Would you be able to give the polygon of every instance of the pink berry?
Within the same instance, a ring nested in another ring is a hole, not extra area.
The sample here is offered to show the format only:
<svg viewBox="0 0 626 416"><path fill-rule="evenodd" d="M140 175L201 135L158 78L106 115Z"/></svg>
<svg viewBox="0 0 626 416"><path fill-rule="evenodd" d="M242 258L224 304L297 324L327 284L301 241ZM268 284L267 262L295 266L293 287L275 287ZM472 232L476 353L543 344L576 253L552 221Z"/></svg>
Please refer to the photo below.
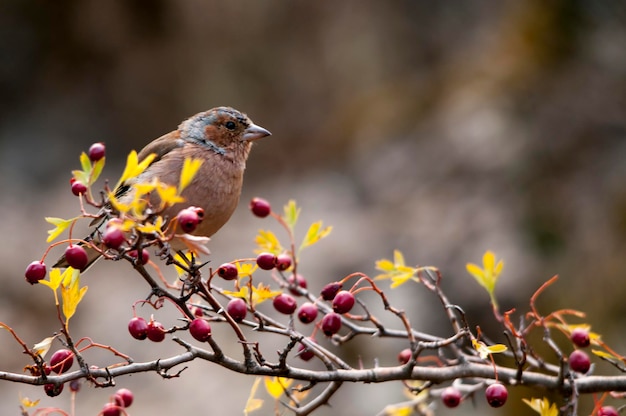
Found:
<svg viewBox="0 0 626 416"><path fill-rule="evenodd" d="M130 407L134 400L134 396L131 390L125 388L121 388L115 393L114 398L116 404L121 407L126 408Z"/></svg>
<svg viewBox="0 0 626 416"><path fill-rule="evenodd" d="M297 307L297 303L295 299L290 295L283 293L273 298L273 305L276 310L281 313L286 314L291 314L295 311Z"/></svg>
<svg viewBox="0 0 626 416"><path fill-rule="evenodd" d="M261 198L253 198L250 203L249 207L254 215L261 218L267 217L271 211L271 207L270 203L266 200Z"/></svg>
<svg viewBox="0 0 626 416"><path fill-rule="evenodd" d="M148 324L147 331L147 338L154 342L162 342L165 338L165 330L163 325L159 322L151 320Z"/></svg>
<svg viewBox="0 0 626 416"><path fill-rule="evenodd" d="M81 182L79 181L72 181L71 186L71 190L74 195L79 196L86 193L87 191L87 186Z"/></svg>
<svg viewBox="0 0 626 416"><path fill-rule="evenodd" d="M490 406L496 408L503 406L506 402L508 397L508 392L506 388L503 384L499 383L495 383L490 385L486 388L485 395L487 401Z"/></svg>
<svg viewBox="0 0 626 416"><path fill-rule="evenodd" d="M333 300L337 293L341 290L343 285L341 283L337 282L333 282L326 285L322 290L320 294L325 301L329 301Z"/></svg>
<svg viewBox="0 0 626 416"><path fill-rule="evenodd" d="M347 313L351 310L354 305L355 301L354 295L348 291L343 290L338 292L332 302L332 305L334 312L341 314Z"/></svg>
<svg viewBox="0 0 626 416"><path fill-rule="evenodd" d="M93 162L95 162L101 159L105 156L106 149L104 143L99 142L91 145L88 152L89 159Z"/></svg>
<svg viewBox="0 0 626 416"><path fill-rule="evenodd" d="M71 245L66 248L65 253L65 258L68 264L75 269L82 271L87 265L89 260L86 250L82 246L78 245Z"/></svg>
<svg viewBox="0 0 626 416"><path fill-rule="evenodd" d="M318 313L318 309L316 305L310 302L304 302L300 307L298 311L298 317L301 322L307 324L313 322L317 317Z"/></svg>
<svg viewBox="0 0 626 416"><path fill-rule="evenodd" d="M119 416L121 415L121 411L119 406L115 403L106 403L103 407L101 412L100 415L105 416Z"/></svg>
<svg viewBox="0 0 626 416"><path fill-rule="evenodd" d="M341 321L341 317L338 313L330 312L322 318L321 324L322 332L327 336L331 336L337 333L340 329L342 324Z"/></svg>
<svg viewBox="0 0 626 416"><path fill-rule="evenodd" d="M580 348L584 348L590 345L590 341L589 330L582 328L576 328L571 332L570 339L575 345Z"/></svg>
<svg viewBox="0 0 626 416"><path fill-rule="evenodd" d="M141 253L141 257L140 261L141 265L145 265L149 262L150 256L148 250L142 248ZM138 259L138 251L136 250L132 250L127 253L127 254L134 259Z"/></svg>
<svg viewBox="0 0 626 416"><path fill-rule="evenodd" d="M404 349L399 353L397 358L399 363L403 365L407 363L408 363L412 356L412 352L411 349L407 348L405 349Z"/></svg>
<svg viewBox="0 0 626 416"><path fill-rule="evenodd" d="M243 299L239 298L235 298L230 300L226 308L227 313L237 322L240 322L244 320L247 313L247 307L246 303Z"/></svg>
<svg viewBox="0 0 626 416"><path fill-rule="evenodd" d="M79 379L75 379L75 380L70 381L69 387L70 385L70 391L77 393L80 389L81 385L81 381Z"/></svg>
<svg viewBox="0 0 626 416"><path fill-rule="evenodd" d="M570 367L573 371L578 372L583 374L587 373L591 365L589 356L581 350L574 350L569 357L569 363Z"/></svg>
<svg viewBox="0 0 626 416"><path fill-rule="evenodd" d="M25 277L27 282L31 284L37 283L45 277L47 272L46 266L43 262L37 261L32 261L27 267L25 273Z"/></svg>
<svg viewBox="0 0 626 416"><path fill-rule="evenodd" d="M308 284L307 281L302 275L298 274L294 275L293 274L288 278L288 282L290 286L289 290L293 295L297 296L301 296L301 295L297 289L298 288L307 289Z"/></svg>
<svg viewBox="0 0 626 416"><path fill-rule="evenodd" d="M211 327L209 323L205 320L201 318L196 318L191 321L189 327L189 331L193 338L201 342L207 341L211 335Z"/></svg>
<svg viewBox="0 0 626 416"><path fill-rule="evenodd" d="M237 266L232 263L223 263L218 269L217 274L222 278L226 280L232 280L236 279L238 275L238 271Z"/></svg>
<svg viewBox="0 0 626 416"><path fill-rule="evenodd" d="M198 225L202 220L203 212L200 208L193 207L189 207L184 209L179 212L177 216L177 220L182 230L186 233L190 233L194 231ZM198 209L202 211L202 215L199 215Z"/></svg>
<svg viewBox="0 0 626 416"><path fill-rule="evenodd" d="M260 254L259 254L256 259L256 264L257 262L258 267L264 270L271 270L275 267L276 263L276 257L274 254L265 252Z"/></svg>
<svg viewBox="0 0 626 416"><path fill-rule="evenodd" d="M50 383L44 385L44 390L46 394L50 397L55 397L59 395L63 390L64 384L54 385L56 384Z"/></svg>
<svg viewBox="0 0 626 416"><path fill-rule="evenodd" d="M144 340L147 336L148 324L144 318L140 317L135 317L130 320L128 326L129 332L133 338L140 340Z"/></svg>
<svg viewBox="0 0 626 416"><path fill-rule="evenodd" d="M276 262L275 266L277 270L282 271L284 271L291 267L292 263L292 257L287 254L284 253L277 256L276 257Z"/></svg>
<svg viewBox="0 0 626 416"><path fill-rule="evenodd" d="M441 395L441 399L445 406L449 408L455 408L460 404L462 396L460 391L456 388L451 386L444 389Z"/></svg>
<svg viewBox="0 0 626 416"><path fill-rule="evenodd" d="M51 357L49 361L50 366L52 371L58 374L64 373L72 366L73 362L73 354L70 350L66 349L60 349L55 352Z"/></svg>
<svg viewBox="0 0 626 416"><path fill-rule="evenodd" d="M124 233L119 227L113 226L107 226L102 237L102 242L108 247L116 250L120 248L120 247L126 240Z"/></svg>
<svg viewBox="0 0 626 416"><path fill-rule="evenodd" d="M597 415L598 416L619 416L619 413L618 413L616 408L612 406L603 406L598 410Z"/></svg>

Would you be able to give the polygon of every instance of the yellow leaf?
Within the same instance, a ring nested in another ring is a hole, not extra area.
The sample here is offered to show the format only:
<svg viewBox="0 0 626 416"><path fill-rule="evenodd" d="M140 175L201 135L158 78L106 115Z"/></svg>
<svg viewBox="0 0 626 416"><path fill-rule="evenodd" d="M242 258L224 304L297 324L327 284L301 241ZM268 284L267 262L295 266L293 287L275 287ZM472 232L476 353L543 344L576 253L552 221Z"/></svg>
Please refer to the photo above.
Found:
<svg viewBox="0 0 626 416"><path fill-rule="evenodd" d="M39 404L40 400L39 399L35 400L32 400L27 397L22 397L20 392L19 397L19 398L21 405L25 408L30 408L35 407Z"/></svg>
<svg viewBox="0 0 626 416"><path fill-rule="evenodd" d="M238 277L240 278L244 278L250 276L256 271L258 267L256 263L252 264L253 263L249 263L235 262L238 272Z"/></svg>
<svg viewBox="0 0 626 416"><path fill-rule="evenodd" d="M63 281L74 276L78 276L79 271L71 267L67 267L61 274L61 269L57 268L51 268L49 275L49 280L40 280L39 283L49 287L54 291L56 291L61 283Z"/></svg>
<svg viewBox="0 0 626 416"><path fill-rule="evenodd" d="M259 409L263 405L263 400L255 398L256 393L259 385L261 381L261 377L257 377L254 382L249 395L244 411L244 415L248 415L248 413L252 412Z"/></svg>
<svg viewBox="0 0 626 416"><path fill-rule="evenodd" d="M81 166L83 171L87 173L91 171L91 162L88 156L85 152L82 152L80 156L80 160Z"/></svg>
<svg viewBox="0 0 626 416"><path fill-rule="evenodd" d="M413 405L387 405L384 410L384 416L409 416L413 414Z"/></svg>
<svg viewBox="0 0 626 416"><path fill-rule="evenodd" d="M280 398L283 394L285 390L289 387L293 380L281 377L271 377L265 376L264 379L266 389L268 393L276 400Z"/></svg>
<svg viewBox="0 0 626 416"><path fill-rule="evenodd" d="M114 192L110 192L108 195L108 199L113 208L121 213L127 213L131 210L131 205L121 203L116 197Z"/></svg>
<svg viewBox="0 0 626 416"><path fill-rule="evenodd" d="M331 232L332 228L331 226L325 227L327 228L322 229L322 220L314 223L310 226L304 239L300 247L300 249L310 246L314 244L321 239L327 236Z"/></svg>
<svg viewBox="0 0 626 416"><path fill-rule="evenodd" d="M394 250L394 261L386 259L381 259L376 262L376 269L383 272L375 277L376 280L391 279L392 283L390 288L395 288L411 280L418 282L419 280L414 277L418 269L412 267L406 266L403 254L398 250Z"/></svg>
<svg viewBox="0 0 626 416"><path fill-rule="evenodd" d="M53 342L56 337L57 336L51 336L53 337L48 337L44 339L38 343L34 345L32 350L35 354L41 356L43 359L51 347L52 342Z"/></svg>
<svg viewBox="0 0 626 416"><path fill-rule="evenodd" d="M608 360L620 360L621 362L621 358L607 352L599 350L592 350L592 353L597 356Z"/></svg>
<svg viewBox="0 0 626 416"><path fill-rule="evenodd" d="M482 359L486 359L490 354L506 352L507 348L504 344L495 344L491 346L488 346L482 342L472 339L472 343L474 348L479 354Z"/></svg>
<svg viewBox="0 0 626 416"><path fill-rule="evenodd" d="M202 164L202 160L198 159L186 158L184 161L179 183L178 192L181 193L191 182L195 176Z"/></svg>
<svg viewBox="0 0 626 416"><path fill-rule="evenodd" d="M104 167L105 163L105 157L102 157L102 158L95 162L93 166L92 171L90 176L89 185L91 185L96 182L100 175Z"/></svg>
<svg viewBox="0 0 626 416"><path fill-rule="evenodd" d="M535 411L542 416L559 416L559 410L555 403L551 404L549 400L545 397L542 399L537 398L527 399L523 398L522 400Z"/></svg>
<svg viewBox="0 0 626 416"><path fill-rule="evenodd" d="M495 297L495 286L504 266L504 262L501 260L496 263L495 253L487 250L483 256L483 266L482 268L475 264L471 263L467 263L466 266L468 273L472 275L480 285L484 287L490 296L492 304L497 308L497 303Z"/></svg>
<svg viewBox="0 0 626 416"><path fill-rule="evenodd" d="M168 206L172 206L178 203L184 202L186 200L178 194L178 190L173 186L171 186L161 183L160 182L156 189L158 194L161 201L162 207Z"/></svg>
<svg viewBox="0 0 626 416"><path fill-rule="evenodd" d="M156 154L150 154L139 164L137 152L134 150L129 153L127 158L127 162L123 173L120 179L114 189L116 189L124 182L141 174L152 162L156 156Z"/></svg>
<svg viewBox="0 0 626 416"><path fill-rule="evenodd" d="M267 300L272 299L282 293L281 291L272 291L269 286L263 285L263 283L259 283L257 287L252 286L252 302L255 306Z"/></svg>
<svg viewBox="0 0 626 416"><path fill-rule="evenodd" d="M56 227L53 229L48 231L49 237L48 235L47 242L51 242L55 239L69 227L76 218L73 218L66 220L60 218L52 217L46 217L45 220Z"/></svg>
<svg viewBox="0 0 626 416"><path fill-rule="evenodd" d="M278 239L275 234L271 231L259 230L258 234L255 238L255 242L259 249L255 249L255 253L268 252L277 255L283 252L283 249Z"/></svg>
<svg viewBox="0 0 626 416"><path fill-rule="evenodd" d="M62 309L67 322L74 315L78 305L87 291L87 286L80 288L80 275L75 276L69 276L64 279L61 285Z"/></svg>
<svg viewBox="0 0 626 416"><path fill-rule="evenodd" d="M284 212L283 219L288 226L292 232L297 222L300 213L300 209L296 204L295 200L290 200L284 207Z"/></svg>

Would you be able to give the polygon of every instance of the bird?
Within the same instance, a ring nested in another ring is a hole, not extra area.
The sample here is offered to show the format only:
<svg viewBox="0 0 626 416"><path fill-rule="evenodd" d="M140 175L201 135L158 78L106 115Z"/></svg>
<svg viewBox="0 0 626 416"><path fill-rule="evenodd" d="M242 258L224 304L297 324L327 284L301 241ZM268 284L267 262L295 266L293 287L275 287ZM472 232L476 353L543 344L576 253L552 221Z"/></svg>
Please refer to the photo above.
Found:
<svg viewBox="0 0 626 416"><path fill-rule="evenodd" d="M173 186L178 185L182 168L186 158L202 159L202 164L191 182L182 192L183 202L167 207L162 214L164 218L173 219L180 210L191 206L200 208L204 211L202 220L191 234L196 236L211 237L228 221L238 205L242 188L245 166L254 141L271 135L270 131L253 123L247 115L231 107L217 107L194 115L182 122L177 129L154 140L145 146L138 154L139 163L154 153L154 159L140 175L121 184L115 192L117 200L125 204L133 199L133 183L149 183L156 179L165 184ZM102 254L88 245L82 245L88 256L88 261L82 272L92 265ZM100 222L86 241L92 240L92 244L99 245L98 235L103 221ZM171 242L171 248L178 251L186 247L175 239ZM53 267L69 267L64 255ZM158 197L151 194L151 203L158 202Z"/></svg>

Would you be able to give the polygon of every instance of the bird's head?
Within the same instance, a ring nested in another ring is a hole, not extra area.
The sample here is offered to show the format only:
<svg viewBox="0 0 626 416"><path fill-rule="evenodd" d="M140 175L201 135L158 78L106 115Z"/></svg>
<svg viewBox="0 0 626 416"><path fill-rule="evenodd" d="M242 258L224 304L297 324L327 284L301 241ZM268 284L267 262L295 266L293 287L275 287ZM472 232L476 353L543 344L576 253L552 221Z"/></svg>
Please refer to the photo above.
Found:
<svg viewBox="0 0 626 416"><path fill-rule="evenodd" d="M231 151L243 148L248 149L253 141L271 135L269 131L255 124L243 113L231 107L217 107L207 111L196 114L185 121L179 126L180 138L207 147L220 154L225 154Z"/></svg>

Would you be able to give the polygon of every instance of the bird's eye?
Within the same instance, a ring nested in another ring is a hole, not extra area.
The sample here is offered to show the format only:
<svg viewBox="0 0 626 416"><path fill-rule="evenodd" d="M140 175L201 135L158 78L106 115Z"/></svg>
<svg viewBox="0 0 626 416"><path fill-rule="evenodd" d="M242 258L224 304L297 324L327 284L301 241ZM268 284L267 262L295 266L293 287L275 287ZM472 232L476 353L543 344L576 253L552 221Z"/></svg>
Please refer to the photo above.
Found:
<svg viewBox="0 0 626 416"><path fill-rule="evenodd" d="M229 121L225 123L225 127L230 130L234 130L236 127L236 126L235 122L231 121Z"/></svg>

